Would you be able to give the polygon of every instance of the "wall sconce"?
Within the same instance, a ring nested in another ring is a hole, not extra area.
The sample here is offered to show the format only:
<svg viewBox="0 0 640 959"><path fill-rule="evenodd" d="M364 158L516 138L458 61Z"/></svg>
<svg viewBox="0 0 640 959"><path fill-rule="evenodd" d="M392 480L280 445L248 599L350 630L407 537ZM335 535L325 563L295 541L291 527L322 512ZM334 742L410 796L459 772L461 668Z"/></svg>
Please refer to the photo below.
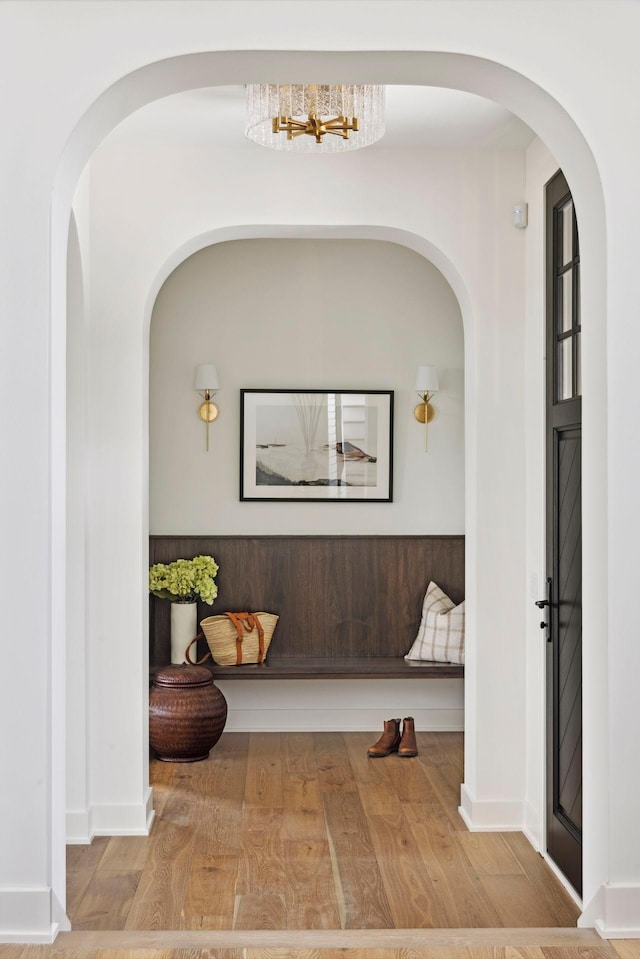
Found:
<svg viewBox="0 0 640 959"><path fill-rule="evenodd" d="M209 424L217 418L219 411L217 405L212 401L212 397L219 388L219 381L216 366L212 364L201 364L196 369L194 384L194 390L202 396L204 401L198 409L198 416L206 423L206 451L209 451Z"/></svg>
<svg viewBox="0 0 640 959"><path fill-rule="evenodd" d="M417 421L424 424L425 428L425 451L427 451L427 424L433 419L435 412L429 401L434 393L438 391L438 379L436 367L431 366L420 366L417 370L415 388L422 401L416 406L413 414Z"/></svg>

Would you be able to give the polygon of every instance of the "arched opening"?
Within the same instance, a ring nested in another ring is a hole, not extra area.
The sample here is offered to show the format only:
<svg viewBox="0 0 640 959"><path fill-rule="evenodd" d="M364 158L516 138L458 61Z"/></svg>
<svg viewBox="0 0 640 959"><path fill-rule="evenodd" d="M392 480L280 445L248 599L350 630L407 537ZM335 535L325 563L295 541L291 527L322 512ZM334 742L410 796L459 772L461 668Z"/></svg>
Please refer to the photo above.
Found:
<svg viewBox="0 0 640 959"><path fill-rule="evenodd" d="M517 112L540 133L562 163L570 178L575 170L574 193L588 239L583 247L583 259L591 263L591 304L594 330L599 326L595 319L598 304L602 304L604 289L603 273L604 258L600 256L603 239L601 202L596 173L590 153L572 123L550 99L522 78L493 64L483 61L472 64L479 69L472 80L467 78L465 86L485 95L495 91L498 79L502 80L506 74L511 82L507 86L510 95L497 97ZM485 545L478 536L479 512L484 505L474 478L489 466L478 462L476 408L478 384L467 382L469 454L468 476L473 475L473 482L467 493L469 567L467 587L471 600L477 589L477 575L486 560ZM411 82L445 83L460 86L453 79L457 60L470 62L472 58L460 58L444 55L410 55L405 62L394 55L370 55L381 73L411 76ZM130 574L146 566L145 497L146 469L143 451L146 425L144 413L139 410L137 416L136 437L131 450L133 457L138 457L135 477L128 476L127 485L131 482L138 491L139 500L127 520L129 530L137 544L131 555ZM179 66L174 60L164 65L157 64L148 70L165 84L170 73L174 73L171 90L197 84L197 70L209 69L217 55L187 58ZM485 772L486 744L478 743L472 732L469 746L467 782L473 795L480 798L490 788L482 782ZM61 181L65 180L68 189L63 199L64 189L59 196L62 205L55 212L62 215L62 220L56 217L55 243L60 239L60 225L68 214L69 194L74 183L73 158L81 166L86 158L81 151L73 157L74 149L89 131L80 124L75 142L67 155L68 163L63 164ZM133 634L139 631L144 635L145 616L144 611L145 596L141 589L134 588L123 606L122 621ZM140 776L145 748L144 716L137 737L138 760L131 756L132 779ZM478 704L478 690L473 679L474 664L471 659L467 706L469 716L474 717ZM131 686L136 688L139 699L143 697L144 656L141 651L136 657L136 675L130 677ZM593 346L591 356L585 347L585 385L589 379L588 369L594 379L601 360ZM140 363L135 373L135 393L144 395L145 346L139 349ZM236 59L232 70L228 59L221 53L219 65L221 76L237 73L237 63L243 63L243 57ZM327 56L328 69L339 69L340 55ZM54 305L54 314L59 316L64 300L62 293ZM98 111L109 112L109 97L106 93ZM591 409L592 428L599 427L597 410ZM465 315L473 316L473 305L465 312L465 295L459 297ZM153 286L154 278L149 274L145 285L148 292ZM601 480L600 470L595 470L593 482L597 485ZM466 367L474 371L478 357L473 351L473 362ZM595 884L600 864L592 863ZM596 573L598 566L594 552L592 574ZM58 250L54 255L55 263L63 261ZM451 285L460 288L462 283L456 277ZM131 806L139 806L141 790ZM600 535L595 526L591 532L592 538ZM472 349L472 338L466 330L469 341L468 350ZM96 529L95 541L100 542L100 531ZM491 620L489 616L484 628L489 630ZM59 710L61 704L56 700L53 710ZM254 55L246 54L245 59L250 63ZM98 608L104 600L96 596ZM279 53L280 63L288 58ZM135 88L136 76L129 78ZM587 412L585 408L585 432L587 428ZM257 63L263 55L255 54ZM152 295L147 292L147 305ZM145 97L153 98L147 90ZM119 734L112 730L112 737ZM534 106L529 97L532 93Z"/></svg>

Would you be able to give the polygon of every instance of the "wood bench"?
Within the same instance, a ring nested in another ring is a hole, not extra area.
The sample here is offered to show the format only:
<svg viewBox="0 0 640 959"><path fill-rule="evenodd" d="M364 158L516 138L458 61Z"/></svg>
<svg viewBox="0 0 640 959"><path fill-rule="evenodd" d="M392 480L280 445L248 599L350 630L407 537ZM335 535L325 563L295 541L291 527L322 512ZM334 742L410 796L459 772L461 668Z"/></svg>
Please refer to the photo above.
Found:
<svg viewBox="0 0 640 959"><path fill-rule="evenodd" d="M205 554L214 556L220 567L217 579L219 591L214 607L199 606L199 619L228 610L271 611L280 617L265 664L226 668L207 662L215 678L227 680L338 679L406 679L463 677L464 666L445 663L414 663L403 660L417 633L424 594L429 581L434 580L457 604L464 596L464 536L151 536L150 541L150 564ZM152 670L169 662L169 603L151 598L150 616L150 663ZM199 657L207 651L206 643L200 642Z"/></svg>
<svg viewBox="0 0 640 959"><path fill-rule="evenodd" d="M265 663L260 665L244 665L240 667L223 667L207 662L215 678L227 680L304 679L369 679L384 678L393 679L440 678L463 677L465 666L447 663L429 662L409 662L397 657L337 657L333 658L311 657L281 657L269 655Z"/></svg>

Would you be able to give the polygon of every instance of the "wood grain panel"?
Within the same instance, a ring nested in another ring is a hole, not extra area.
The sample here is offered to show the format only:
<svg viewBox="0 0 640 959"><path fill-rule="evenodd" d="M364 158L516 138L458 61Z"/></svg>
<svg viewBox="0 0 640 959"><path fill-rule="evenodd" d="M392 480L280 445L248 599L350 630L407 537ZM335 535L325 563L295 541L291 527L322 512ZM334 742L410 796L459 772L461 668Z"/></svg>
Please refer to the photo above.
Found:
<svg viewBox="0 0 640 959"><path fill-rule="evenodd" d="M579 914L579 910L558 882L549 882L549 869L543 858L539 855L532 855L532 847L522 833L518 832L503 833L503 839L517 860L522 870L539 894L544 900L554 917L554 925L565 927L575 926Z"/></svg>
<svg viewBox="0 0 640 959"><path fill-rule="evenodd" d="M405 805L405 814L415 841L420 851L427 873L434 883L434 890L438 900L439 908L447 917L446 924L463 928L477 928L501 926L501 920L488 894L482 887L469 861L464 855L456 842L449 815L439 804L429 804L422 806Z"/></svg>
<svg viewBox="0 0 640 959"><path fill-rule="evenodd" d="M344 906L344 928L392 928L394 924L393 916L386 893L380 869L372 843L367 822L357 792L324 792L323 799L332 855Z"/></svg>
<svg viewBox="0 0 640 959"><path fill-rule="evenodd" d="M177 928L183 906L191 861L194 849L194 825L184 825L162 819L154 824L153 840L147 861L147 866L138 884L135 896L127 917L126 929L150 929ZM194 805L187 808L194 810L198 807Z"/></svg>
<svg viewBox="0 0 640 959"><path fill-rule="evenodd" d="M234 928L249 929L279 929L286 928L286 906L283 894L255 891L238 897L236 912L234 919Z"/></svg>
<svg viewBox="0 0 640 959"><path fill-rule="evenodd" d="M252 897L251 902L257 907L257 897L283 897L285 888L284 842L282 836L282 810L253 806L245 803L243 808L242 827L241 852L236 889L237 894L246 897ZM252 926L240 926L236 924L236 928L255 928ZM274 928L286 928L286 924ZM246 902L243 911L248 908Z"/></svg>
<svg viewBox="0 0 640 959"><path fill-rule="evenodd" d="M496 909L505 927L552 926L554 921L552 910L525 876L481 876L480 881Z"/></svg>
<svg viewBox="0 0 640 959"><path fill-rule="evenodd" d="M522 875L522 870L500 833L484 833L456 832L456 839L469 860L478 876L497 875Z"/></svg>
<svg viewBox="0 0 640 959"><path fill-rule="evenodd" d="M368 818L369 829L396 928L407 928L419 917L421 926L428 928L440 928L446 923L447 911L436 890L436 884L426 871L420 853L420 849L406 820L402 806L398 804L395 812L384 815L373 815Z"/></svg>
<svg viewBox="0 0 640 959"><path fill-rule="evenodd" d="M609 943L615 950L620 959L640 959L640 940L613 940Z"/></svg>
<svg viewBox="0 0 640 959"><path fill-rule="evenodd" d="M249 738L248 734L224 734L205 762L193 764L192 769L197 770L193 787L202 797L197 810L198 835L197 840L198 850L213 856L223 856L239 853L241 841L242 806L245 793ZM200 779L206 788L197 786Z"/></svg>
<svg viewBox="0 0 640 959"><path fill-rule="evenodd" d="M434 580L456 603L464 599L464 537L460 536L183 536L151 536L150 541L150 563L168 562L201 554L212 554L221 567L217 578L219 593L214 608L199 604L199 619L228 610L268 610L281 616L270 650L275 657L286 658L314 655L318 657L401 657L407 652L417 632L424 594L429 581ZM151 598L150 662L154 665L169 663L169 603Z"/></svg>
<svg viewBox="0 0 640 959"><path fill-rule="evenodd" d="M98 866L109 845L110 841L108 837L95 837L90 844L76 844L67 846L66 851L67 873L67 913L70 919L73 919L86 892L94 876Z"/></svg>
<svg viewBox="0 0 640 959"><path fill-rule="evenodd" d="M142 870L116 871L99 869L81 902L73 920L74 929L123 929L138 885L142 874Z"/></svg>
<svg viewBox="0 0 640 959"><path fill-rule="evenodd" d="M287 929L335 929L341 927L341 919L338 904L328 841L325 833L322 841L312 840L286 841L285 847L286 890L285 895L287 918Z"/></svg>
<svg viewBox="0 0 640 959"><path fill-rule="evenodd" d="M203 924L208 916L217 916L225 925L214 924L213 928L231 928L234 913L239 857L235 856L194 855L191 863L183 910L184 916L188 919L198 918L199 924L195 928L210 928L210 923Z"/></svg>
<svg viewBox="0 0 640 959"><path fill-rule="evenodd" d="M603 942L592 947L578 946L551 946L541 947L541 951L543 955L544 959L612 959L612 951L609 944ZM638 950L634 955L638 956Z"/></svg>
<svg viewBox="0 0 640 959"><path fill-rule="evenodd" d="M314 749L313 733L292 733L283 737L283 837L289 841L319 841L326 844L326 830L322 798Z"/></svg>
<svg viewBox="0 0 640 959"><path fill-rule="evenodd" d="M322 793L329 792L357 792L357 785L343 734L335 733L314 733L314 740L318 778Z"/></svg>

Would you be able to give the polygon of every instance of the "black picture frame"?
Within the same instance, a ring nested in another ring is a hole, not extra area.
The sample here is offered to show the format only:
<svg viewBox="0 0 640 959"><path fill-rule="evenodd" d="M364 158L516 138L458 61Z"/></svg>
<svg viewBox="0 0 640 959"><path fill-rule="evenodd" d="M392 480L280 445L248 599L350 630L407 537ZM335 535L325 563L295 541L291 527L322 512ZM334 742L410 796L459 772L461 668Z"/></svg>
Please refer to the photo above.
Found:
<svg viewBox="0 0 640 959"><path fill-rule="evenodd" d="M393 501L393 425L394 393L390 390L241 389L240 397L240 501L273 502L343 502L389 503Z"/></svg>

